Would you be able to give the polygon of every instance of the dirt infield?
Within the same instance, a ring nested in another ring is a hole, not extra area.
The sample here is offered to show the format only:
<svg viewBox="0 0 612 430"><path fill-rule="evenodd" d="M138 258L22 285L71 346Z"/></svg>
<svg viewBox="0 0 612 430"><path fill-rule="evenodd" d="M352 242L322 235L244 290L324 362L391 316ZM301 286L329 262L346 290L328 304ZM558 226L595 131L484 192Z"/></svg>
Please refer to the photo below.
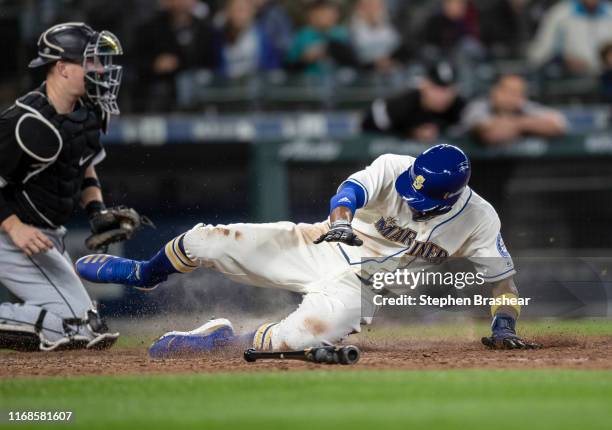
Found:
<svg viewBox="0 0 612 430"><path fill-rule="evenodd" d="M357 370L380 369L514 368L612 369L612 336L594 336L575 338L564 336L546 336L535 339L545 345L544 349L524 351L494 351L486 349L477 342L455 341L428 341L400 342L363 340L355 343L362 349L362 359L354 366L334 366L335 369L353 369ZM238 353L163 360L153 360L147 357L146 346L141 347L117 348L102 352L88 351L69 351L50 353L23 353L3 351L0 355L3 364L0 368L0 378L8 378L32 376L56 376L185 373L312 370L317 369L330 369L330 366L284 360L246 363Z"/></svg>

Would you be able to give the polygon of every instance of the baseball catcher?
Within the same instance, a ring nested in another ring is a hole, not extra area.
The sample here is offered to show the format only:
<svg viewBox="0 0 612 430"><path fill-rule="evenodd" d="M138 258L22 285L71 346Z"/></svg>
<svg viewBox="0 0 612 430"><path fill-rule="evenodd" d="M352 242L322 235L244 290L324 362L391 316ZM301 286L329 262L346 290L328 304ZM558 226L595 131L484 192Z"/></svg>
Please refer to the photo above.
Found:
<svg viewBox="0 0 612 430"><path fill-rule="evenodd" d="M298 224L283 222L262 224L198 225L167 243L157 254L147 261L136 261L108 255L83 257L76 262L77 273L89 281L120 283L140 288L149 288L165 281L170 274L190 272L201 266L218 270L235 281L262 287L280 288L301 293L304 299L299 307L282 321L263 324L250 333L236 336L228 319L215 319L190 332L169 332L150 347L150 354L155 357L187 352L209 351L237 344L248 345L258 350L294 350L333 344L350 334L360 331L360 325L370 323L372 314L363 312L361 295L369 287L362 277L362 263L366 260L382 265L393 257L410 270L422 270L450 256L470 258L491 286L493 297L517 298L518 292L512 279L515 271L512 259L503 244L498 216L493 207L468 186L471 170L469 159L459 148L449 145L436 145L415 158L390 154L381 156L365 169L350 176L331 199L329 219L315 224ZM490 309L493 319L491 335L481 341L490 348L528 348L537 346L518 337L515 325L520 312L520 306L495 306Z"/></svg>
<svg viewBox="0 0 612 430"><path fill-rule="evenodd" d="M24 350L54 350L70 348L109 348L120 335L109 331L76 273L64 246L65 224L79 204L87 211L93 233L86 245L93 251L104 250L109 243L129 239L143 220L134 210L125 208L105 208L95 167L106 157L100 141L100 132L107 132L111 115L118 115L117 97L121 81L122 67L113 63L122 52L121 44L115 35L107 31L97 32L84 23L65 23L50 27L38 39L38 57L30 62L29 68L46 68L46 81L39 87L20 98L0 115L0 282L22 302L0 304L0 347Z"/></svg>

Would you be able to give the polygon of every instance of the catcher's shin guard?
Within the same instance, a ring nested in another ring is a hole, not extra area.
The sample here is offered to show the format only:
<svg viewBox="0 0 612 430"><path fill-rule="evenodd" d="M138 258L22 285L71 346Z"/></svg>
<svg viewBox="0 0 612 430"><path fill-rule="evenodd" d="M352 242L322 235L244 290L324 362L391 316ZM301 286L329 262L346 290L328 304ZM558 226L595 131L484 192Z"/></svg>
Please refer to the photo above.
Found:
<svg viewBox="0 0 612 430"><path fill-rule="evenodd" d="M89 341L88 337L66 333L63 337L53 340L48 339L43 333L43 322L47 314L46 309L41 309L38 319L34 325L4 320L0 322L0 349L9 349L26 352L43 351L55 351L71 349L80 349L85 347Z"/></svg>
<svg viewBox="0 0 612 430"><path fill-rule="evenodd" d="M43 327L43 322L47 314L46 309L41 309L35 324L33 325L16 322L9 320L0 320L0 349L9 349L28 352L42 350L41 345L45 344L45 339L41 334Z"/></svg>
<svg viewBox="0 0 612 430"><path fill-rule="evenodd" d="M84 322L93 337L87 344L85 348L90 349L102 350L112 347L120 336L120 332L111 332L108 327L105 321L98 313L96 309L90 309L87 313L87 318Z"/></svg>
<svg viewBox="0 0 612 430"><path fill-rule="evenodd" d="M11 325L4 323L0 323L0 349L10 349L18 351L37 351L41 342L40 336L31 328L17 325Z"/></svg>

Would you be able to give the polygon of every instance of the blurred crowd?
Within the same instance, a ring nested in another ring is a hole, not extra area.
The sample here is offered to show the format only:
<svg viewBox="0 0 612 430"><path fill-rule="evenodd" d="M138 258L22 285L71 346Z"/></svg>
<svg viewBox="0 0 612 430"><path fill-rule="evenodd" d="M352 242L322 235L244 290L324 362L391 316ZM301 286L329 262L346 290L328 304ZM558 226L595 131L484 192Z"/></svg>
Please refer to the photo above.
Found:
<svg viewBox="0 0 612 430"><path fill-rule="evenodd" d="M518 60L531 70L547 68L560 76L589 76L599 80L603 100L612 100L612 5L606 0L252 0L0 0L0 39L5 48L15 39L22 52L12 50L0 73L4 77L19 77L25 70L26 57L34 55L36 39L42 30L56 22L80 20L87 21L95 28L112 30L123 42L125 51L126 81L133 104L132 109L139 111L169 109L176 97L175 77L186 70L205 70L217 78L240 81L255 75L281 73L323 76L341 68L385 76L413 63L429 64L442 59L457 64Z"/></svg>
<svg viewBox="0 0 612 430"><path fill-rule="evenodd" d="M561 112L528 99L526 81L521 75L509 73L498 76L488 94L468 100L459 94L457 87L457 72L450 63L443 61L431 65L417 86L387 99L376 99L364 113L361 127L364 131L388 134L432 144L442 135L466 135L478 143L491 146L510 143L525 137L536 137L551 138L564 135L567 131L567 122Z"/></svg>

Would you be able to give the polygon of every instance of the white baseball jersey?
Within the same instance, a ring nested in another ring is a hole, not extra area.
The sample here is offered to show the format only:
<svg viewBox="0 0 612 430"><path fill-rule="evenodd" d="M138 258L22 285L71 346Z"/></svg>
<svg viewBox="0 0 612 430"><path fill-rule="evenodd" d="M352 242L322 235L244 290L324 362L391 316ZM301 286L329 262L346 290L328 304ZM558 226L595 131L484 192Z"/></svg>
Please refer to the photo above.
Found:
<svg viewBox="0 0 612 430"><path fill-rule="evenodd" d="M467 187L450 212L425 222L414 222L410 210L395 188L395 181L414 161L413 156L383 155L364 170L356 173L348 179L363 188L366 199L364 207L357 210L352 225L365 244L358 247L331 242L313 243L330 229L329 221L313 224L298 224L282 222L260 224L198 225L184 235L185 255L174 255L177 271L193 270L192 266L181 266L181 259L187 258L203 266L215 269L236 281L256 286L289 290L302 293L304 298L298 309L280 322L262 325L256 332L254 347L262 349L298 349L321 344L333 344L350 333L359 332L361 323L370 322L374 311L365 307L369 301L363 298L371 289L363 289L361 274L370 274L370 267L363 269L363 260L375 260L372 269L390 271L408 266L412 270L426 269L433 265L432 259L454 256L475 259L476 268L491 283L514 275L512 259L506 251L500 233L500 220L491 205ZM171 253L174 247L168 246L166 251Z"/></svg>
<svg viewBox="0 0 612 430"><path fill-rule="evenodd" d="M451 211L427 221L413 221L411 211L395 187L395 180L413 164L415 157L387 154L378 158L367 168L350 176L347 181L357 184L365 193L365 205L356 211L352 224L354 230L364 242L361 250L340 244L341 251L355 264L368 256L375 257L377 262L382 263L387 260L402 258L401 267L407 266L413 270L427 269L429 260L447 257L468 257L475 263L477 271L481 272L487 282L495 282L511 276L515 273L513 262L504 245L500 230L500 220L495 210L490 204L467 186Z"/></svg>

